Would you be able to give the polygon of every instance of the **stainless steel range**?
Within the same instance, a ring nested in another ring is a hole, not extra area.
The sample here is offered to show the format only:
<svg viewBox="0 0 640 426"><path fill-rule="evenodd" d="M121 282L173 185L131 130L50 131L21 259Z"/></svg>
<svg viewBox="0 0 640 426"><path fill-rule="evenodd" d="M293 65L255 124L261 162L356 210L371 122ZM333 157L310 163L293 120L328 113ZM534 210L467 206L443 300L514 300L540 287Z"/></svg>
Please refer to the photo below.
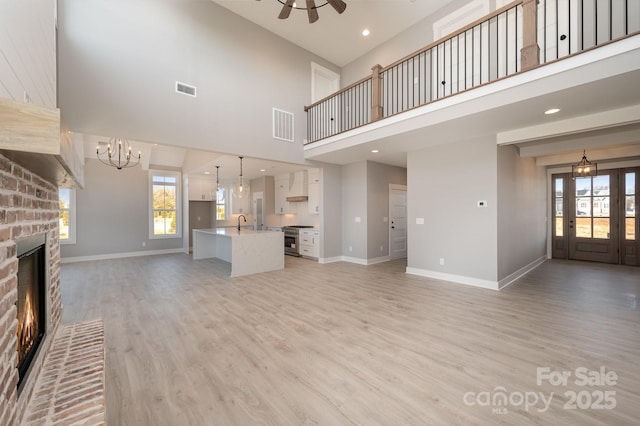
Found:
<svg viewBox="0 0 640 426"><path fill-rule="evenodd" d="M282 228L284 232L284 249L286 255L296 256L300 257L299 248L299 240L300 242L299 231L300 229L309 228L313 228L313 226L296 225L294 226L286 226Z"/></svg>

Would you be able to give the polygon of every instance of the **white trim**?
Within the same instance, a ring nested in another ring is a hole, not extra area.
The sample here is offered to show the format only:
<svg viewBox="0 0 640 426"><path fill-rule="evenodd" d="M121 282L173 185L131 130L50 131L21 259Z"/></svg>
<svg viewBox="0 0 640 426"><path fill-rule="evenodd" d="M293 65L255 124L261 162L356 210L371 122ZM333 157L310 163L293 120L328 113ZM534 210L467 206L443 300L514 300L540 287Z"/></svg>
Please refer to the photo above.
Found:
<svg viewBox="0 0 640 426"><path fill-rule="evenodd" d="M340 74L335 72L312 61L311 64L311 104L329 95L338 91L340 87ZM336 89L327 94L316 94L316 75L320 74L324 76L328 80L333 81L334 87Z"/></svg>
<svg viewBox="0 0 640 426"><path fill-rule="evenodd" d="M366 259L358 258L347 256L335 256L337 257L323 258L319 258L318 262L323 264L339 262L341 261L351 263L362 265L366 266L386 262L392 259L388 256L383 256L375 258L370 259Z"/></svg>
<svg viewBox="0 0 640 426"><path fill-rule="evenodd" d="M59 238L60 245L71 245L76 244L76 224L77 220L76 211L76 190L71 188L58 188L58 195L61 189L68 189L69 191L69 238L65 239Z"/></svg>
<svg viewBox="0 0 640 426"><path fill-rule="evenodd" d="M346 256L342 256L342 261L366 266L367 264L367 259L358 258Z"/></svg>
<svg viewBox="0 0 640 426"><path fill-rule="evenodd" d="M318 261L319 263L324 264L339 262L343 260L341 256L335 256L337 257L319 258Z"/></svg>
<svg viewBox="0 0 640 426"><path fill-rule="evenodd" d="M475 1L458 8L453 12L434 22L432 26L433 30L433 40L439 40L459 29L487 15L490 9L488 0L484 0L482 1Z"/></svg>
<svg viewBox="0 0 640 426"><path fill-rule="evenodd" d="M114 253L99 255L81 256L61 258L59 263L70 263L87 261L102 260L115 259L133 257L157 255L168 254L183 253L184 248L175 248L173 249L152 250L131 252Z"/></svg>
<svg viewBox="0 0 640 426"><path fill-rule="evenodd" d="M417 268L407 267L405 273L439 280L462 284L494 290L499 290L499 284L498 282L457 275L444 273L422 269Z"/></svg>
<svg viewBox="0 0 640 426"><path fill-rule="evenodd" d="M547 260L547 256L544 255L514 272L501 280L498 281L498 287L500 290L506 287L519 279L539 266Z"/></svg>
<svg viewBox="0 0 640 426"><path fill-rule="evenodd" d="M149 239L157 240L160 239L175 239L182 238L183 231L182 218L182 212L183 208L182 203L182 186L183 182L181 172L155 169L149 169L148 174L148 225ZM153 187L154 185L153 178L155 176L174 177L176 180L175 186L176 190L176 234L170 234L154 235L154 220L153 197Z"/></svg>
<svg viewBox="0 0 640 426"><path fill-rule="evenodd" d="M367 263L365 264L369 265L381 263L383 263L391 260L391 257L387 255L388 256L383 256L366 260Z"/></svg>

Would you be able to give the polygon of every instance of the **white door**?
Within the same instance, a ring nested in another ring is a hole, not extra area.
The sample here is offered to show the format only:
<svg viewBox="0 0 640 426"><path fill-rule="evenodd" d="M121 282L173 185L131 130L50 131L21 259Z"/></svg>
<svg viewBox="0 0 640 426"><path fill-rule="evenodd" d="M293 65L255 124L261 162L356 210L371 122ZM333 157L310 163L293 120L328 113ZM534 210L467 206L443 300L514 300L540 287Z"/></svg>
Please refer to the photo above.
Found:
<svg viewBox="0 0 640 426"><path fill-rule="evenodd" d="M390 185L389 194L389 225L390 229L389 238L389 254L392 259L407 258L407 193L406 186L396 185Z"/></svg>
<svg viewBox="0 0 640 426"><path fill-rule="evenodd" d="M313 140L334 135L340 131L340 120L342 107L335 97L334 100L323 105L321 114L317 115L313 113L314 109L311 110L311 116L317 117L310 121L311 125L310 129ZM324 67L312 62L311 65L311 102L314 103L335 93L340 89L340 75Z"/></svg>
<svg viewBox="0 0 640 426"><path fill-rule="evenodd" d="M313 103L322 99L336 92L340 89L340 75L322 66L312 62L311 65L312 74L311 101Z"/></svg>

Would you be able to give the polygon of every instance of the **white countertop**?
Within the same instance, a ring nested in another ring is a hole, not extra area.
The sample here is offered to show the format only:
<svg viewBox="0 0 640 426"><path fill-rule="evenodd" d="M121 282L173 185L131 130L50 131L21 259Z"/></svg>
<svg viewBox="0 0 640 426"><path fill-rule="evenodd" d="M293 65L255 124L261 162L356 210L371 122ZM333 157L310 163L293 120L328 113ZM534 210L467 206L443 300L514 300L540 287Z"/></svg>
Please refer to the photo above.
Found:
<svg viewBox="0 0 640 426"><path fill-rule="evenodd" d="M278 233L278 231L260 230L255 230L242 228L239 232L237 227L222 227L218 228L195 229L192 231L224 236L233 237L245 236L263 234L269 234Z"/></svg>

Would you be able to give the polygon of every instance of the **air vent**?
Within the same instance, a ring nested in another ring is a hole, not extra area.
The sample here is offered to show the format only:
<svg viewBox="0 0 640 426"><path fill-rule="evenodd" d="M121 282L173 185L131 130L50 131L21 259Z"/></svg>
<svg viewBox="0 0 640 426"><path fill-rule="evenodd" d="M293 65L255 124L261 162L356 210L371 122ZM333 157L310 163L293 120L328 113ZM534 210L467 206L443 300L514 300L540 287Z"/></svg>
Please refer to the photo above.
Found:
<svg viewBox="0 0 640 426"><path fill-rule="evenodd" d="M176 81L176 92L180 93L194 97L196 97L196 87L192 86Z"/></svg>
<svg viewBox="0 0 640 426"><path fill-rule="evenodd" d="M294 114L289 112L284 111L273 107L273 138L289 142L294 142Z"/></svg>

